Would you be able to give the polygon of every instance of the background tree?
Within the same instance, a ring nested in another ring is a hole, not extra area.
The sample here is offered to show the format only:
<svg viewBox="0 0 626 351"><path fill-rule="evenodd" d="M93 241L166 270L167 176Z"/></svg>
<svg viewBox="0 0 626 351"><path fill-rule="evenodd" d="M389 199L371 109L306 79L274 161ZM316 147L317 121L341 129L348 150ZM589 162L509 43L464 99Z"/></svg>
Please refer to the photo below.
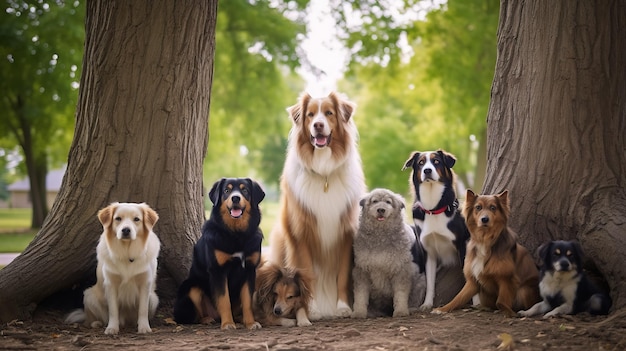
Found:
<svg viewBox="0 0 626 351"><path fill-rule="evenodd" d="M0 145L9 146L18 145L24 162L19 170L29 178L31 202L33 207L31 226L36 229L41 226L48 212L46 197L46 178L49 164L57 166L64 162L70 141L73 124L73 111L76 105L76 87L82 54L84 9L81 2L50 2L10 0L0 13L0 77L0 108L3 112L0 116Z"/></svg>
<svg viewBox="0 0 626 351"><path fill-rule="evenodd" d="M406 190L406 174L396 172L411 151L443 148L455 154L459 160L455 169L466 185L480 190L484 173L486 149L486 117L496 54L495 47L499 5L497 0L450 0L444 3L424 1L388 2L369 0L344 2L342 6L349 9L334 13L347 29L345 41L355 59L351 61L350 86L358 90L359 108L359 120L375 121L384 116L388 134L385 138L394 142L382 147L373 134L382 136L383 132L369 126L365 129L359 124L366 176L369 186L382 185ZM348 14L360 16L358 24L350 25ZM383 168L378 168L383 163L387 165ZM393 153L387 152L391 146Z"/></svg>
<svg viewBox="0 0 626 351"><path fill-rule="evenodd" d="M264 179L267 185L276 185L283 165L287 133L291 125L285 109L295 102L304 82L295 76L294 69L299 64L298 49L298 39L305 30L301 17L305 2L286 1L282 2L234 0L221 2L219 8L216 40L218 45L215 57L215 74L212 95L210 130L214 131L210 137L207 157L205 161L205 183L209 184L224 176L247 176Z"/></svg>
<svg viewBox="0 0 626 351"><path fill-rule="evenodd" d="M504 0L501 7L498 35L498 56L488 119L488 160L485 193L495 193L509 188L512 200L512 227L520 233L523 242L532 249L550 239L578 239L591 262L609 281L615 308L626 306L626 266L622 257L626 247L626 100L626 41L626 5L619 1L544 1L536 0L524 2Z"/></svg>
<svg viewBox="0 0 626 351"><path fill-rule="evenodd" d="M74 138L70 151L67 171L59 194L50 214L35 239L15 261L0 271L0 321L27 317L36 304L57 291L93 278L95 266L95 246L102 229L95 215L98 209L113 201L148 202L162 217L155 228L163 244L159 262L159 285L162 296L173 293L176 279L183 279L188 272L191 247L199 235L199 230L204 218L202 176L202 163L206 152L209 102L214 56L217 1L176 2L165 0L120 1L94 0L87 3L85 52Z"/></svg>

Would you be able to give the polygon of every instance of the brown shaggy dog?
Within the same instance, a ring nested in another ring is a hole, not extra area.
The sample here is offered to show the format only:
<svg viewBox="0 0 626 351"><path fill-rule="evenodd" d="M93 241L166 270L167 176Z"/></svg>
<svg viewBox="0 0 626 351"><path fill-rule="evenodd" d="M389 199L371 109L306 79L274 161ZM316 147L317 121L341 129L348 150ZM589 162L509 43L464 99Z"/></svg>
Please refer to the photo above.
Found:
<svg viewBox="0 0 626 351"><path fill-rule="evenodd" d="M352 243L358 224L360 198L365 192L365 182L357 146L357 129L352 117L357 106L340 94L334 92L323 98L314 98L304 93L297 104L287 109L293 122L288 141L287 154L281 178L281 203L277 221L271 235L271 261L278 266L303 270L313 278L312 287L313 298L309 308L309 319L314 320L324 318L347 317L352 313L350 306L351 291L350 286L352 263Z"/></svg>
<svg viewBox="0 0 626 351"><path fill-rule="evenodd" d="M303 272L296 269L282 268L266 261L262 266L257 269L256 286L253 303L255 318L260 321L262 325L290 326L310 326L311 323L308 318L308 307L312 297L311 284L311 278Z"/></svg>
<svg viewBox="0 0 626 351"><path fill-rule="evenodd" d="M516 316L516 311L529 308L540 300L538 285L539 279L539 273L528 251L521 245L517 243L517 235L507 226L510 210L507 190L498 195L477 195L468 188L463 212L471 237L467 247L467 253L464 265L464 274L466 282L463 288L451 302L435 310L436 313L449 312L467 303L475 294L479 294L481 306L501 310L508 316Z"/></svg>

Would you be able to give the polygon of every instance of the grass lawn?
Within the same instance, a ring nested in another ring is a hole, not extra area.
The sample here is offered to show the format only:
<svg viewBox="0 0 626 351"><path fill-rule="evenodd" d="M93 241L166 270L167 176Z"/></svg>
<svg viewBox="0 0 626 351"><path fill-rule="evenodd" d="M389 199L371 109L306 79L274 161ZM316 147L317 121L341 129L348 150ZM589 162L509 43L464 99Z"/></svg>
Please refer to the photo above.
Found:
<svg viewBox="0 0 626 351"><path fill-rule="evenodd" d="M5 253L22 252L26 246L30 243L37 232L37 230L30 230L31 216L31 209L0 209L0 253Z"/></svg>

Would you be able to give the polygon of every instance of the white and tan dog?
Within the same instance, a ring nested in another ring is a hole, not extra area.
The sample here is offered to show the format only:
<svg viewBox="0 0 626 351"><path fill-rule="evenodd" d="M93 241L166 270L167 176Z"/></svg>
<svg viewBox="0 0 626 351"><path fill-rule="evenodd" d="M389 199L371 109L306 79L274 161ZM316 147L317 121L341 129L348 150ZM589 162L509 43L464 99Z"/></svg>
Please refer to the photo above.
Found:
<svg viewBox="0 0 626 351"><path fill-rule="evenodd" d="M69 314L65 323L76 323L83 322L94 329L107 324L104 334L118 334L120 326L137 322L138 333L152 332L148 321L155 313L159 300L155 292L157 272L157 259L160 249L160 241L152 229L158 218L158 214L145 203L120 203L116 202L98 211L98 217L104 228L97 247L97 283L84 291L84 307Z"/></svg>
<svg viewBox="0 0 626 351"><path fill-rule="evenodd" d="M281 205L278 220L271 234L272 254L271 261L280 266L301 270L313 277L313 299L310 305L310 319L314 320L322 318L347 317L353 313L349 305L352 262L352 242L358 225L359 201L365 190L364 176L357 146L357 128L352 119L356 106L341 94L334 92L323 98L313 98L308 94L301 95L299 102L287 109L293 123L289 136L287 155L281 179Z"/></svg>

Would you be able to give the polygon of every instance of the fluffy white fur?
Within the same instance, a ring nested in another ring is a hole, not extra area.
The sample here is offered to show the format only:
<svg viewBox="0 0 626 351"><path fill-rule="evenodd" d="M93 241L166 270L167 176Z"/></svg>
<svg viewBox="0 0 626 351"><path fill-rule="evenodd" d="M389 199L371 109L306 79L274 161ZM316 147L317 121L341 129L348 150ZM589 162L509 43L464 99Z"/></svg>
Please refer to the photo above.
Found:
<svg viewBox="0 0 626 351"><path fill-rule="evenodd" d="M358 203L365 190L364 176L357 148L357 129L352 119L355 105L340 94L332 93L327 97L315 99L306 93L302 95L299 103L288 109L294 123L289 135L287 155L281 180L281 208L278 222L272 233L272 260L277 264L310 272L313 277L314 285L309 317L313 320L340 316L345 317L351 314L348 299L352 239L356 230L358 218Z"/></svg>
<svg viewBox="0 0 626 351"><path fill-rule="evenodd" d="M157 269L157 259L160 249L160 241L152 229L158 218L157 213L144 203L119 203L115 202L99 211L98 217L103 226L103 231L96 250L98 263L96 271L97 283L84 291L84 308L70 313L66 319L66 323L74 323L83 322L94 329L106 325L105 334L118 334L120 326L136 322L138 334L150 332L149 318L155 313L159 300L155 292Z"/></svg>
<svg viewBox="0 0 626 351"><path fill-rule="evenodd" d="M388 314L389 309L393 311L393 317L409 316L410 309L416 310L423 301L425 289L425 277L415 260L421 259L412 253L413 247L418 252L415 234L409 225L404 222L404 201L401 196L386 189L375 189L361 200L362 209L359 228L354 243L355 266L353 270L354 292L353 318L364 318L369 315L375 316Z"/></svg>

